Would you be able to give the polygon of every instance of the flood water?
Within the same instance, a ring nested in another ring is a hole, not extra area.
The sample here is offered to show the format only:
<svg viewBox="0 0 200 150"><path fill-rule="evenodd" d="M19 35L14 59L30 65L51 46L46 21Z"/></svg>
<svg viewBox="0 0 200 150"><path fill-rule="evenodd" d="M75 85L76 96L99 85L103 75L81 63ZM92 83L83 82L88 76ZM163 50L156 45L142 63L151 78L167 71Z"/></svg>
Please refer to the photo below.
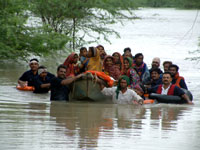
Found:
<svg viewBox="0 0 200 150"><path fill-rule="evenodd" d="M180 66L180 74L184 76L187 84L194 97L194 105L184 105L158 104L138 106L132 105L126 105L106 104L91 102L50 102L49 99L50 94L35 94L31 92L18 91L15 87L18 77L29 67L11 63L0 64L0 145L0 149L4 150L9 149L17 149L21 150L34 149L104 149L113 149L118 150L122 149L153 150L189 150L199 150L200 146L199 142L200 136L200 94L199 90L200 82L200 71L199 62L186 60L184 58L195 56L194 54L189 54L188 51L198 50L198 38L200 35L200 13L194 25L195 16L197 15L197 10L154 9L146 9L135 10L136 15L143 18L132 22L125 22L123 27L119 24L113 26L121 35L121 40L111 36L112 45L102 42L109 55L116 51L122 52L124 47L131 47L134 54L141 51L145 57L145 62L150 66L152 58L156 56L160 57L162 62L165 60L171 60Z"/></svg>

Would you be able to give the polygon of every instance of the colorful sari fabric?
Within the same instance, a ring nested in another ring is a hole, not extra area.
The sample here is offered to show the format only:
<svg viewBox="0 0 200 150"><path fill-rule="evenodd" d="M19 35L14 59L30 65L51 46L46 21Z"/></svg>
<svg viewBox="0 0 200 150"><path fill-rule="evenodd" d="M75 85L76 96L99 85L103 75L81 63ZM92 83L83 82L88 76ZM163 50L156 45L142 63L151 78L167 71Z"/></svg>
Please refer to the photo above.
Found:
<svg viewBox="0 0 200 150"><path fill-rule="evenodd" d="M101 62L100 53L98 49L96 48L94 48L92 53L95 55L92 57L90 57L89 61L87 66L88 70L101 71L102 71L102 66Z"/></svg>
<svg viewBox="0 0 200 150"><path fill-rule="evenodd" d="M124 59L128 60L129 64L129 68L125 74L126 75L130 78L130 87L133 89L141 83L140 80L140 78L138 74L134 68L132 68L132 59L128 57Z"/></svg>
<svg viewBox="0 0 200 150"><path fill-rule="evenodd" d="M150 74L147 66L144 62L139 66L135 64L137 63L133 62L132 67L133 68L134 68L140 77L140 81L144 84L146 84L150 79Z"/></svg>
<svg viewBox="0 0 200 150"><path fill-rule="evenodd" d="M67 67L66 70L66 77L71 77L77 75L79 73L79 69L78 65L75 65L74 63L74 59L75 55L79 56L77 54L73 52L73 53L70 54L67 58L63 64L64 65Z"/></svg>
<svg viewBox="0 0 200 150"><path fill-rule="evenodd" d="M119 58L118 62L117 60L114 61L115 65L120 64L120 70L122 74L124 70L123 56L118 52L114 52L112 55L113 57L116 53L119 57Z"/></svg>
<svg viewBox="0 0 200 150"><path fill-rule="evenodd" d="M109 58L111 58L113 61L114 62L114 57L108 55L107 57L106 55L106 59L105 57L103 64L104 72L108 75L112 77L116 80L118 80L121 74L120 69L114 64L112 66L108 66L106 63L106 60Z"/></svg>

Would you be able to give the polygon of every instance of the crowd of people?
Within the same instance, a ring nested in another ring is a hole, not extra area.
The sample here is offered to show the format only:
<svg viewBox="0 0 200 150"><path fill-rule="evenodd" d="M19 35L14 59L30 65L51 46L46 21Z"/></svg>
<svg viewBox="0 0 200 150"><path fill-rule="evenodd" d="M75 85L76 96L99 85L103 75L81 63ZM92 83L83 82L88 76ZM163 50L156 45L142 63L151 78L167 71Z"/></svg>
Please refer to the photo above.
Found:
<svg viewBox="0 0 200 150"><path fill-rule="evenodd" d="M47 68L44 66L39 66L39 61L36 59L31 59L29 63L30 69L23 74L19 79L18 82L21 87L28 86L34 86L35 88L34 93L46 93L51 89L51 100L69 100L68 95L70 91L68 85L74 81L82 76L84 72L90 70L102 72L110 76L113 80L117 81L117 87L110 87L112 92L109 92L109 88L104 86L99 82L103 94L108 95L108 93L113 96L113 99L120 99L120 101L126 101L128 96L131 102L133 99L142 104L141 101L145 99L144 94L153 92L156 93L168 95L175 95L180 96L184 99L190 104L192 103L188 96L185 94L181 88L187 89L187 86L183 77L179 75L179 69L178 65L174 64L170 61L164 61L163 64L164 71L161 70L161 63L160 58L157 57L153 58L150 69L148 69L147 65L144 61L144 56L142 53L138 53L133 56L130 48L125 48L122 54L115 52L111 55L107 55L106 51L102 45L98 45L97 47L89 47L88 49L85 47L81 47L79 54L72 52L66 59L63 64L58 66L57 71L57 77L47 71ZM124 95L128 93L127 97ZM132 92L128 91L131 90Z"/></svg>

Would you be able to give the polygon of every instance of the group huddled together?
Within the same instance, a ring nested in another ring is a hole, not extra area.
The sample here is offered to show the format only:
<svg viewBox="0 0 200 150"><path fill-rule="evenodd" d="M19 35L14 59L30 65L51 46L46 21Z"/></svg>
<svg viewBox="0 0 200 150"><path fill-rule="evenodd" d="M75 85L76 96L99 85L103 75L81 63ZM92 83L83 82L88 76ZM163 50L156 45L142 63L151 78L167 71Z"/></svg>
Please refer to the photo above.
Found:
<svg viewBox="0 0 200 150"><path fill-rule="evenodd" d="M89 71L94 71L103 72L114 80L116 84L112 87L105 87L100 81L98 77L97 77L102 90L101 92L106 95L111 95L114 101L117 101L118 103L122 103L134 100L138 103L142 104L142 101L145 99L144 94L148 93L155 93L169 95L174 95L182 97L187 103L192 104L191 100L189 98L182 89L186 89L187 91L187 86L185 82L184 78L179 75L179 67L175 64L170 61L163 61L163 72L160 68L161 63L160 58L157 57L153 58L150 69L148 69L147 64L143 61L144 57L142 53L138 53L133 56L130 48L125 48L122 56L119 52L115 52L111 55L107 55L105 49L101 44L96 47L89 47L88 49L85 47L80 48L80 52L79 54L72 52L66 59L63 64L58 66L57 71L57 77L47 71L47 68L44 66L39 66L39 61L36 59L31 59L29 63L31 69L27 71L19 78L18 82L20 86L34 86L35 88L34 93L45 93L51 90L51 100L69 100L68 95L70 91L68 85L74 81L82 76L84 72Z"/></svg>

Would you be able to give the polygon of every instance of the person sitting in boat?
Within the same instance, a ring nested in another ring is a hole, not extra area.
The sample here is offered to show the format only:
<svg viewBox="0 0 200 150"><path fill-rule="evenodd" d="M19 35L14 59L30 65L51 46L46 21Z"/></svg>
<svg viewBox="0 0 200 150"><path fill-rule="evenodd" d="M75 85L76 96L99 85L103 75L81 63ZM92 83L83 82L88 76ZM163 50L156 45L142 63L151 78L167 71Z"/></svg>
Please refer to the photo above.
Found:
<svg viewBox="0 0 200 150"><path fill-rule="evenodd" d="M154 57L156 58L153 58L151 66L153 68L149 69L150 74L153 69L157 69L158 68L160 72L158 73L161 74L163 73L161 69L159 68L160 66L160 58L158 57Z"/></svg>
<svg viewBox="0 0 200 150"><path fill-rule="evenodd" d="M177 65L173 64L169 66L169 70L172 75L173 81L172 79L172 84L174 84L179 87L182 88L186 89L187 90L188 89L184 79L183 77L179 75L179 71L178 73L179 67Z"/></svg>
<svg viewBox="0 0 200 150"><path fill-rule="evenodd" d="M163 75L162 80L163 84L161 84L152 88L148 89L148 93L155 93L165 95L170 95L179 96L183 99L187 101L188 104L193 104L191 100L189 98L185 93L184 91L174 84L170 83L172 82L172 76L170 72L167 72L163 73Z"/></svg>
<svg viewBox="0 0 200 150"><path fill-rule="evenodd" d="M131 58L130 57L126 57L125 59L124 57L124 70L123 74L129 77L130 81L130 87L133 89L135 89L135 87L140 85L141 84L139 75L138 74L134 68L132 68L132 64L133 62Z"/></svg>
<svg viewBox="0 0 200 150"><path fill-rule="evenodd" d="M66 59L64 63L62 64L66 66L66 77L72 77L77 75L80 71L79 67L77 61L78 63L78 54L77 54L73 52L66 58Z"/></svg>
<svg viewBox="0 0 200 150"><path fill-rule="evenodd" d="M142 105L143 103L143 99L134 91L130 89L128 89L128 85L130 84L130 81L128 76L123 75L119 78L117 87L112 87L108 88L106 87L102 84L100 84L102 94L109 96L112 96L112 100L114 103L123 104L133 104L135 100L137 103Z"/></svg>
<svg viewBox="0 0 200 150"><path fill-rule="evenodd" d="M127 47L128 48L124 48L124 52L123 56L124 58L129 57L133 59L135 58L133 57L131 52L131 48Z"/></svg>
<svg viewBox="0 0 200 150"><path fill-rule="evenodd" d="M87 48L85 47L81 47L80 50L80 56L79 54L80 58L80 62L81 62L80 68L80 72L85 72L87 70L87 66L89 61L89 58L87 56Z"/></svg>
<svg viewBox="0 0 200 150"><path fill-rule="evenodd" d="M59 65L57 69L57 77L52 78L50 84L51 93L50 100L53 101L61 101L63 100L68 101L69 99L69 93L70 91L68 85L74 81L82 76L82 74L80 74L76 76L74 76L70 78L66 78L66 66L64 65Z"/></svg>
<svg viewBox="0 0 200 150"><path fill-rule="evenodd" d="M27 71L23 73L21 77L19 78L18 83L20 86L21 87L30 86L34 86L34 80L37 75L38 75L38 71L39 63L38 59L34 58L30 60L29 64L30 70Z"/></svg>
<svg viewBox="0 0 200 150"><path fill-rule="evenodd" d="M151 88L156 86L162 84L162 78L160 77L161 75L161 70L159 68L155 68L153 69L152 69L150 73L151 75L151 80L149 84L147 85L146 86L146 87Z"/></svg>
<svg viewBox="0 0 200 150"><path fill-rule="evenodd" d="M101 63L103 65L104 60L106 56L107 55L105 51L104 46L100 45L99 44L96 48L98 49L100 53Z"/></svg>
<svg viewBox="0 0 200 150"><path fill-rule="evenodd" d="M132 66L137 72L140 78L140 82L141 80L142 84L145 84L149 82L150 78L150 74L147 66L146 63L143 62L144 57L142 53L138 53L135 55L135 59Z"/></svg>
<svg viewBox="0 0 200 150"><path fill-rule="evenodd" d="M164 72L168 72L169 70L169 66L172 65L172 61L165 61L164 60L163 65Z"/></svg>
<svg viewBox="0 0 200 150"><path fill-rule="evenodd" d="M118 65L118 67L120 70L122 74L124 69L123 59L122 55L118 52L114 52L112 55L114 58L114 63L117 67Z"/></svg>
<svg viewBox="0 0 200 150"><path fill-rule="evenodd" d="M98 48L93 47L89 47L88 54L86 55L90 58L88 63L87 68L89 70L98 71L102 71L102 65L101 61L100 52L98 49Z"/></svg>
<svg viewBox="0 0 200 150"><path fill-rule="evenodd" d="M36 93L48 93L48 92L50 89L50 83L51 79L55 77L54 75L48 72L47 73L47 68L44 66L40 66L38 69L38 75L35 79L34 86L35 88L33 92Z"/></svg>
<svg viewBox="0 0 200 150"><path fill-rule="evenodd" d="M121 74L120 70L114 63L114 57L108 55L104 60L103 67L103 72L108 75L115 79L116 80L118 80Z"/></svg>

